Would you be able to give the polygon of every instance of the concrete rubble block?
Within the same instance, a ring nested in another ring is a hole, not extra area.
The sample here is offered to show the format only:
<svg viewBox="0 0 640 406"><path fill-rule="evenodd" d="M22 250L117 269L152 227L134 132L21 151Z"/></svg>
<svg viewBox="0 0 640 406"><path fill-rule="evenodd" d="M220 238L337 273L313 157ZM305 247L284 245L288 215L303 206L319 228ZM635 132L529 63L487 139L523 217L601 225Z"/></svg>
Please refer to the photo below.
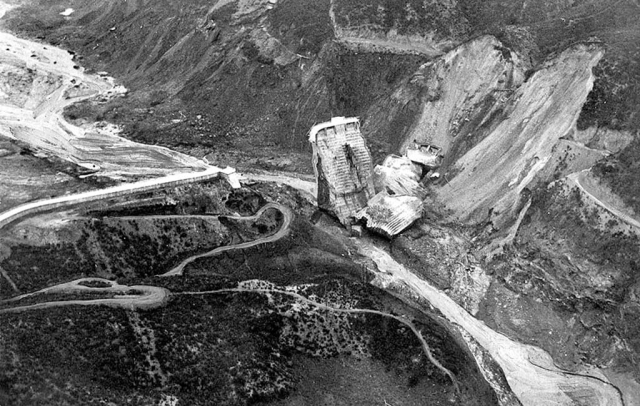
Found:
<svg viewBox="0 0 640 406"><path fill-rule="evenodd" d="M426 191L419 182L422 176L422 168L404 156L390 155L384 160L383 164L375 167L373 177L376 192L386 191L388 194L414 196L423 199L426 195Z"/></svg>
<svg viewBox="0 0 640 406"><path fill-rule="evenodd" d="M368 203L368 206L359 211L356 215L356 219L366 221L366 228L390 238L398 234L407 228L422 216L423 206L422 200L413 196L406 196L390 195L384 191L374 196Z"/></svg>
<svg viewBox="0 0 640 406"><path fill-rule="evenodd" d="M360 131L360 124L357 118L334 117L331 121L316 125L311 129L309 137L313 150L313 161L317 182L317 201L320 208L336 215L343 225L350 225L354 215L366 205L368 200L375 195L375 191L372 177L372 162L370 153Z"/></svg>

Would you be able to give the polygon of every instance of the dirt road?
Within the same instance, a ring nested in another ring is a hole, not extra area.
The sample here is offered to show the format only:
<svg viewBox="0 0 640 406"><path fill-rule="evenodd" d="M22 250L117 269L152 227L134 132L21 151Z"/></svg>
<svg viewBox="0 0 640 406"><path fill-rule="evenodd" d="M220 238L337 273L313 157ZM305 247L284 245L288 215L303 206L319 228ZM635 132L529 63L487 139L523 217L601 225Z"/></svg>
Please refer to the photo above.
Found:
<svg viewBox="0 0 640 406"><path fill-rule="evenodd" d="M110 292L118 294L116 297L99 299L68 300L45 302L29 305L0 309L0 313L18 312L56 307L75 305L104 305L114 307L119 307L129 309L148 309L163 306L168 299L169 291L163 288L151 286L141 285L133 286L121 285L114 281L100 278L84 278L46 288L39 291L22 295L0 302L6 304L39 294L66 294L96 292ZM105 285L105 287L89 287L82 284L87 282ZM125 294L131 291L135 291L135 294Z"/></svg>
<svg viewBox="0 0 640 406"><path fill-rule="evenodd" d="M589 191L581 182L588 172L588 170L584 171L571 174L567 178L573 183L586 195L593 201L598 205L611 213L615 216L628 224L640 229L640 221L633 218L615 207L600 200Z"/></svg>
<svg viewBox="0 0 640 406"><path fill-rule="evenodd" d="M226 251L244 249L259 245L277 241L288 234L290 225L293 218L293 212L288 207L275 203L268 203L252 216L242 217L231 216L228 218L245 221L253 221L257 219L267 210L272 208L280 211L284 217L283 222L279 230L275 233L269 236L252 241L242 243L228 246L218 247L208 252L192 256L186 259L174 268L160 276L177 276L183 274L185 266L194 261L201 258L214 256Z"/></svg>
<svg viewBox="0 0 640 406"><path fill-rule="evenodd" d="M74 204L85 202L95 201L107 198L151 190L167 186L195 182L212 178L221 175L228 179L232 187L239 187L238 176L232 168L221 169L212 166L201 172L179 173L159 178L154 178L132 183L123 184L113 187L75 194L62 196L28 203L17 206L0 214L0 228L24 216L46 210L65 207Z"/></svg>
<svg viewBox="0 0 640 406"><path fill-rule="evenodd" d="M315 203L317 192L317 188L315 179L311 179L309 176L299 177L282 172L280 173L244 173L243 175L245 179L263 182L273 182L287 185L297 190L310 202Z"/></svg>
<svg viewBox="0 0 640 406"><path fill-rule="evenodd" d="M138 290L141 294L129 295L119 295L113 298L43 302L37 304L0 309L0 313L25 311L72 305L103 305L128 308L151 308L164 305L169 293L167 289L151 286L131 286L121 285L116 282L101 278L84 278L53 286L31 293L20 295L4 301L0 303L9 303L40 294L47 294L60 293L69 294L81 292L110 292L119 293L131 290ZM225 251L247 248L276 241L288 234L290 225L293 218L293 212L288 207L275 203L268 203L252 216L242 217L238 216L229 217L237 220L248 221L253 221L259 218L266 210L273 209L279 210L283 215L283 221L279 230L272 235L252 241L218 248L202 254L194 255L186 259L173 269L161 276L182 275L185 266L199 258L213 256ZM93 287L83 286L85 282L98 282L109 286L101 287ZM192 174L180 174L173 177L184 177ZM88 193L104 192L104 189ZM136 184L124 185L130 187ZM155 181L151 180L145 183Z"/></svg>
<svg viewBox="0 0 640 406"><path fill-rule="evenodd" d="M62 116L63 108L71 103L101 94L107 97L116 97L125 90L107 79L87 74L75 64L67 51L46 45L20 39L7 33L0 33L0 75L6 79L0 93L0 135L26 142L37 149L102 172L107 175L172 173L207 168L206 164L194 158L163 148L134 143L119 137L112 131L89 131L66 122ZM567 405L583 404L609 406L623 405L619 392L598 373L569 374L555 367L551 358L540 349L515 342L492 330L466 312L451 299L395 262L387 253L364 243L360 252L376 261L381 274L380 279L388 284L399 284L407 287L411 293L429 301L451 321L457 324L490 353L503 369L512 388L525 406ZM88 291L121 293L133 288L142 293L103 299L50 302L4 309L0 312L19 311L69 305L104 305L131 308L155 307L164 304L168 293L165 289L149 286L126 286L97 278L86 278L43 289L33 294L84 292ZM201 257L212 256L227 250L242 249L278 240L287 234L293 215L289 208L272 203L264 207L254 216L239 218L249 221L258 218L267 208L275 208L283 212L284 221L279 231L270 236L249 242L215 249L210 252L190 257L164 276L181 275L187 264ZM16 208L0 215L0 221L9 221L42 206L77 202L84 198L104 198L101 190L85 196L64 196L52 201L34 202L32 206ZM308 195L314 193L310 183L278 175L276 180L301 189ZM110 286L99 288L92 288L79 284L83 281L101 281ZM624 219L629 217L618 214L600 202L606 209ZM8 8L4 3L0 3L0 10ZM11 300L28 297L24 295Z"/></svg>
<svg viewBox="0 0 640 406"><path fill-rule="evenodd" d="M268 289L256 288L230 288L211 291L183 292L176 293L182 295L199 295L218 294L232 292L239 292L260 293L268 295L274 293L292 297L299 301L324 310L342 313L359 314L373 314L391 318L408 327L416 336L421 343L422 348L425 354L432 364L437 368L445 375L449 377L457 393L460 393L458 380L452 372L441 364L433 355L429 346L422 334L415 325L403 317L392 314L370 309L347 308L331 306L310 299L295 292L283 290L275 288ZM269 284L269 282L263 281L255 281L261 283ZM244 285L253 281L243 281Z"/></svg>

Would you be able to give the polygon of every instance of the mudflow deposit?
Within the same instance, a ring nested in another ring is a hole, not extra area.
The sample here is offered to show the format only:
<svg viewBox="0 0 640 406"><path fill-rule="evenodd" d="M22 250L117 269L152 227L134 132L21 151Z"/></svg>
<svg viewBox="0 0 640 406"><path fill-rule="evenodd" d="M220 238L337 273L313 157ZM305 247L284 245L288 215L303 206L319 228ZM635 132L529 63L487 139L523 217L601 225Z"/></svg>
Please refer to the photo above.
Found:
<svg viewBox="0 0 640 406"><path fill-rule="evenodd" d="M525 405L640 406L640 135L640 7L636 0L482 0L83 0L3 0L0 9L0 405ZM316 181L309 134L312 126L328 144L347 132L353 143L326 148L349 171L335 179L355 178L368 188L359 221L331 210L348 197L321 175ZM333 199L319 211L317 200L329 187ZM405 202L410 213L398 213L394 202ZM336 129L324 122L350 123ZM356 159L367 161L365 173Z"/></svg>

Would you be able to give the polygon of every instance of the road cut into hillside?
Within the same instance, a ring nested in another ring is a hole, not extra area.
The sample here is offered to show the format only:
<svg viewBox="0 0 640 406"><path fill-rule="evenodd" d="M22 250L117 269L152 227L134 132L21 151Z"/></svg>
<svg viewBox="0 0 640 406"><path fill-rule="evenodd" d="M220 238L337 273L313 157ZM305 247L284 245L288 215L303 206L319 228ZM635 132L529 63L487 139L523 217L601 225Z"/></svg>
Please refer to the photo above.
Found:
<svg viewBox="0 0 640 406"><path fill-rule="evenodd" d="M174 186L211 179L220 176L225 177L234 188L240 187L238 175L233 168L220 169L212 166L201 172L183 173L178 173L159 178L154 178L132 183L127 183L112 187L74 194L61 196L27 203L17 206L0 214L0 228L25 216L49 210L58 209L76 204L89 202L153 190L158 188Z"/></svg>
<svg viewBox="0 0 640 406"><path fill-rule="evenodd" d="M586 171L577 172L569 175L567 179L572 182L593 201L599 206L608 211L616 217L630 225L640 230L640 221L627 214L621 209L617 207L611 202L607 202L596 196L590 191L589 182L586 181L589 174L587 169Z"/></svg>

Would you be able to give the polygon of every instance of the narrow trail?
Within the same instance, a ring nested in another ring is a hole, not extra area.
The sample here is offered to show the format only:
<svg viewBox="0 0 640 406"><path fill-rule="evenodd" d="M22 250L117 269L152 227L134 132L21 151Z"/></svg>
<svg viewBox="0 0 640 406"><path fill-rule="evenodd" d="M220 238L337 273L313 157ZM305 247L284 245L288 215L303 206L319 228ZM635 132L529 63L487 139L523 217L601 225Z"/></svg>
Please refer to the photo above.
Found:
<svg viewBox="0 0 640 406"><path fill-rule="evenodd" d="M116 215L104 217L107 219L116 219L122 221L149 220L174 220L193 219L197 219L206 221L216 219L221 216L217 214L207 214L195 215L187 214L183 215L177 214L171 214L167 215L143 215L137 216L133 215L123 216ZM76 219L89 219L92 217L78 216L77 215Z"/></svg>
<svg viewBox="0 0 640 406"><path fill-rule="evenodd" d="M156 378L163 389L165 388L169 379L168 375L165 373L158 358L157 341L154 329L147 326L142 320L137 312L133 309L127 312L127 316L130 324L139 342L142 346L144 350L143 352L148 366L147 372L152 380Z"/></svg>
<svg viewBox="0 0 640 406"><path fill-rule="evenodd" d="M516 342L494 331L468 313L447 296L399 264L385 252L362 240L358 240L361 254L372 259L377 264L378 270L371 270L378 276L373 284L387 290L394 290L394 285L407 287L411 296L416 295L426 300L485 348L498 363L504 372L511 388L524 406L573 405L576 395L590 405L623 406L624 402L618 389L596 370L582 373L569 373L556 367L548 354L538 348ZM34 293L18 296L2 303L13 301L40 293L70 293L89 290L102 291L123 291L134 289L141 291L142 295L121 295L115 298L50 302L4 309L0 313L17 312L72 305L104 305L129 309L157 307L165 304L169 293L166 289L150 286L126 286L98 278L85 278L38 291ZM190 257L162 276L181 275L186 265L199 258L216 255L224 251L242 249L275 241L287 235L293 214L288 207L275 203L269 203L261 208L255 215L247 217L234 217L239 220L250 221L257 219L269 208L275 208L283 213L284 219L280 229L275 234L253 241L215 249L208 252ZM315 302L290 292L286 293L328 310L352 313L368 313L392 316L374 310L360 309L339 309ZM111 285L106 288L90 288L78 284L83 281L102 281ZM432 356L425 341L421 340L425 353L433 364L440 368L441 364ZM205 292L185 292L177 294L205 294L220 293L226 290ZM420 332L414 326L410 326L416 335L420 337ZM455 375L442 371L455 382ZM395 316L397 320L409 326L407 321ZM228 289L225 291L242 291L237 289ZM245 291L257 292L254 288Z"/></svg>
<svg viewBox="0 0 640 406"><path fill-rule="evenodd" d="M106 97L117 96L114 83L77 69L69 54L62 49L18 38L10 34L0 32L0 69L31 69L41 78L52 78L51 88L33 94L39 98L23 104L4 99L0 101L0 135L24 141L35 147L81 165L93 167L107 175L137 174L145 175L210 168L203 162L168 149L135 143L109 133L90 132L65 121L61 112L68 105L103 93ZM479 343L499 364L518 398L525 406L546 406L583 404L609 406L625 405L619 391L597 372L578 374L565 372L555 367L549 355L538 348L518 343L492 330L465 311L446 295L397 263L385 252L364 243L360 252L378 264L376 284L389 292L399 285L409 290L406 294L425 299ZM50 293L69 294L84 292L103 292L119 294L112 298L50 302L0 309L0 313L18 312L74 305L102 305L132 309L152 308L164 305L170 294L167 289L151 286L128 286L100 278L82 278L0 302L6 305L34 295ZM163 276L182 275L185 266L199 258L213 256L225 251L242 249L275 241L287 235L293 214L289 208L276 204L270 204L284 214L284 220L280 230L273 235L250 242L219 248L191 257ZM41 206L79 202L82 198L75 195L24 205L0 214L0 227ZM265 175L255 175L253 179L283 182L304 191L307 197L314 195L314 185L293 177ZM420 331L400 317L366 309L341 309L314 302L299 295L298 300L304 300L327 310L349 313L371 313L391 317L408 326L421 339ZM640 228L639 222L600 201L584 189L577 175L571 180L598 204L626 222ZM394 44L351 38L341 38L346 43L383 48ZM430 361L457 384L455 377L435 359L422 337L421 343ZM91 281L104 283L109 286L92 288L80 284ZM10 6L0 0L0 17ZM268 205L253 216L237 219L248 220L258 218ZM102 199L108 196L97 191L90 198ZM441 51L421 47L420 51L430 54ZM217 292L183 292L191 295L221 293ZM333 29L340 31L332 14ZM139 291L134 295L121 294L131 290Z"/></svg>
<svg viewBox="0 0 640 406"><path fill-rule="evenodd" d="M244 217L229 216L228 218L244 221L253 221L257 219L268 209L276 209L282 213L284 218L280 228L275 234L252 241L242 243L229 246L219 247L205 253L194 255L189 257L183 261L173 269L161 275L162 277L183 275L185 266L200 258L215 256L223 252L248 248L259 245L277 241L288 234L290 225L293 218L293 212L287 207L277 203L268 203L252 216Z"/></svg>
<svg viewBox="0 0 640 406"><path fill-rule="evenodd" d="M441 364L433 355L429 346L422 334L415 325L405 318L388 313L369 309L353 309L334 307L309 299L299 294L294 292L275 289L260 289L238 288L222 289L209 291L193 292L186 292L172 293L175 295L202 295L217 294L235 292L270 294L276 293L292 297L296 299L321 309L336 312L355 314L373 314L391 318L401 323L409 328L419 340L426 356L432 364L440 370L444 374L449 377L456 392L459 396L460 390L458 380L452 372Z"/></svg>
<svg viewBox="0 0 640 406"><path fill-rule="evenodd" d="M0 304L10 303L39 294L56 293L69 294L83 292L107 292L120 293L132 290L141 291L141 295L119 295L113 298L57 301L0 309L0 313L14 312L72 305L104 305L127 308L150 308L162 306L166 301L169 291L163 288L143 285L139 286L131 286L121 285L114 281L101 278L83 278L42 289L38 291L17 296L0 302ZM170 271L159 276L167 276L182 275L185 266L200 258L216 255L225 251L247 248L276 241L287 235L293 218L293 212L287 207L277 203L268 203L251 216L228 216L228 218L244 221L253 221L260 218L266 210L275 209L283 213L283 221L278 231L272 235L252 241L229 246L219 247L205 253L190 256ZM89 287L82 284L87 282L99 282L110 286L104 287ZM202 216L188 216L192 217L204 217Z"/></svg>
<svg viewBox="0 0 640 406"><path fill-rule="evenodd" d="M14 291L14 292L18 293L19 291L15 283L4 269L5 268L0 267L0 275L4 276L3 277L11 287Z"/></svg>

